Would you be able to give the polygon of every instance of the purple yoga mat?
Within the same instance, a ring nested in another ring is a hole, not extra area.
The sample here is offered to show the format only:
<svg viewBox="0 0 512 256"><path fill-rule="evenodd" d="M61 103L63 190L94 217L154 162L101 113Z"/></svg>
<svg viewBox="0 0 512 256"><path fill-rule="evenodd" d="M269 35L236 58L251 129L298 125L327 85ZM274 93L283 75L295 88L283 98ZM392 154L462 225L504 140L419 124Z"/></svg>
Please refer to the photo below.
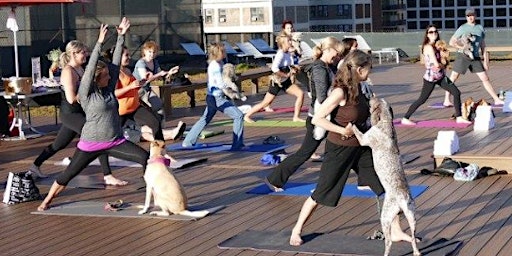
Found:
<svg viewBox="0 0 512 256"><path fill-rule="evenodd" d="M401 124L401 121L402 120L398 119L393 121L394 126L397 127L402 127L423 128L466 128L473 124L458 123L454 120L430 120L420 121L416 122L416 125L407 125Z"/></svg>
<svg viewBox="0 0 512 256"><path fill-rule="evenodd" d="M450 108L454 106L452 106L448 107L444 106L442 102L438 102L436 103L435 103L431 105L428 106L431 108ZM499 109L503 108L503 105L495 105L493 104L491 105L493 109Z"/></svg>

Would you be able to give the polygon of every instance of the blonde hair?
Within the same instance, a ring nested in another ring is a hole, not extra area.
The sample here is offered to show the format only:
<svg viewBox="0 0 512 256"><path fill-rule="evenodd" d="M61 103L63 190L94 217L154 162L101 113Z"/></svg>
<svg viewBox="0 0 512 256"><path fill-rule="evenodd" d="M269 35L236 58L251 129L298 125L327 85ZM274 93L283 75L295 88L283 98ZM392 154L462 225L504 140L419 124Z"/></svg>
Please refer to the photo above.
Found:
<svg viewBox="0 0 512 256"><path fill-rule="evenodd" d="M214 42L215 43L211 43L208 47L208 62L221 60L222 59L224 58L225 49L223 44L222 43Z"/></svg>
<svg viewBox="0 0 512 256"><path fill-rule="evenodd" d="M323 55L323 51L328 49L331 48L335 50L339 53L343 50L341 42L336 38L331 36L323 39L320 43L320 44L315 45L313 49L313 53L314 59L319 59Z"/></svg>
<svg viewBox="0 0 512 256"><path fill-rule="evenodd" d="M357 72L357 68L371 67L372 63L372 56L360 50L354 50L349 53L344 59L344 61L337 73L335 79L333 83L334 87L341 87L347 96L347 103L357 103L359 94L359 79L355 79L360 75Z"/></svg>
<svg viewBox="0 0 512 256"><path fill-rule="evenodd" d="M145 56L144 53L145 50L152 49L156 54L159 50L159 47L155 41L151 40L146 42L142 45L141 53L141 57L143 57Z"/></svg>
<svg viewBox="0 0 512 256"><path fill-rule="evenodd" d="M87 46L83 43L77 40L73 40L69 42L68 42L65 48L65 52L62 53L59 58L59 66L64 67L70 62L72 54L75 53L82 51L87 51Z"/></svg>
<svg viewBox="0 0 512 256"><path fill-rule="evenodd" d="M279 49L283 49L282 48L286 41L290 41L291 40L291 36L289 35L279 35L278 37L277 35L276 42Z"/></svg>

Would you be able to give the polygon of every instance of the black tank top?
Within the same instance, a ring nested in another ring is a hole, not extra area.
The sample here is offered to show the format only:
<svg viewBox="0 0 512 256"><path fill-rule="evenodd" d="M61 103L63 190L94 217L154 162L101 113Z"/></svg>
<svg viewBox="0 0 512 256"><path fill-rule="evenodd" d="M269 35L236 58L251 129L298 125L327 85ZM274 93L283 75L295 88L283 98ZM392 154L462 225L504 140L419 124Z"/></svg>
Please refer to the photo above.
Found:
<svg viewBox="0 0 512 256"><path fill-rule="evenodd" d="M81 113L85 114L81 106L78 102L75 102L71 104L67 101L64 89L63 88L61 84L61 97L62 99L60 108L62 113ZM79 78L76 83L76 89L75 93L79 92L78 91L78 87L82 78L82 76L74 67L70 66L74 72L78 75Z"/></svg>

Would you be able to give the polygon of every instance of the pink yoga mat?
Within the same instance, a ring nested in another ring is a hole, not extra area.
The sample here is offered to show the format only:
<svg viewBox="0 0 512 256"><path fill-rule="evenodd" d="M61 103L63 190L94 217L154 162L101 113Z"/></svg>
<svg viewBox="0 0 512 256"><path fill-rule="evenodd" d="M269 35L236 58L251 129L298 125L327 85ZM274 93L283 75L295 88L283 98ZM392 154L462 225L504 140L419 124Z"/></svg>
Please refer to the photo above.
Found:
<svg viewBox="0 0 512 256"><path fill-rule="evenodd" d="M269 113L293 113L294 111L294 107L284 107L282 108L273 108L274 111L272 112L266 112ZM308 112L308 107L302 107L301 110L301 112ZM265 110L263 109L259 111L261 112L265 112Z"/></svg>
<svg viewBox="0 0 512 256"><path fill-rule="evenodd" d="M405 125L401 124L401 121L402 120L398 119L393 121L394 126L397 127L401 127L422 128L466 128L473 124L458 123L454 120L430 120L420 121L416 122L416 125Z"/></svg>
<svg viewBox="0 0 512 256"><path fill-rule="evenodd" d="M431 105L428 106L431 108L450 108L453 106L448 107L444 106L442 102L439 102L435 103ZM492 108L500 109L503 108L503 105L497 105L491 104Z"/></svg>

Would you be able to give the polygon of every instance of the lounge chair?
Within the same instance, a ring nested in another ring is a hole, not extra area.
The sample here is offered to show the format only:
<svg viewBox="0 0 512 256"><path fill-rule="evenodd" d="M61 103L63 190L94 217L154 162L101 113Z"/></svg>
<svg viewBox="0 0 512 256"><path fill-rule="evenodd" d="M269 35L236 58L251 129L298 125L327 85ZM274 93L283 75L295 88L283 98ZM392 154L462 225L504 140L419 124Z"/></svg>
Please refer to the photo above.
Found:
<svg viewBox="0 0 512 256"><path fill-rule="evenodd" d="M264 54L274 54L277 52L273 48L269 46L267 42L262 39L252 39L248 41L259 51Z"/></svg>
<svg viewBox="0 0 512 256"><path fill-rule="evenodd" d="M258 50L254 45L248 42L244 42L240 43L235 43L244 54L252 56L256 59L261 58L269 58L273 60L275 53L271 54L264 54L259 51Z"/></svg>
<svg viewBox="0 0 512 256"><path fill-rule="evenodd" d="M180 44L186 51L189 55L194 56L206 56L206 54L204 50L196 43L180 43Z"/></svg>

